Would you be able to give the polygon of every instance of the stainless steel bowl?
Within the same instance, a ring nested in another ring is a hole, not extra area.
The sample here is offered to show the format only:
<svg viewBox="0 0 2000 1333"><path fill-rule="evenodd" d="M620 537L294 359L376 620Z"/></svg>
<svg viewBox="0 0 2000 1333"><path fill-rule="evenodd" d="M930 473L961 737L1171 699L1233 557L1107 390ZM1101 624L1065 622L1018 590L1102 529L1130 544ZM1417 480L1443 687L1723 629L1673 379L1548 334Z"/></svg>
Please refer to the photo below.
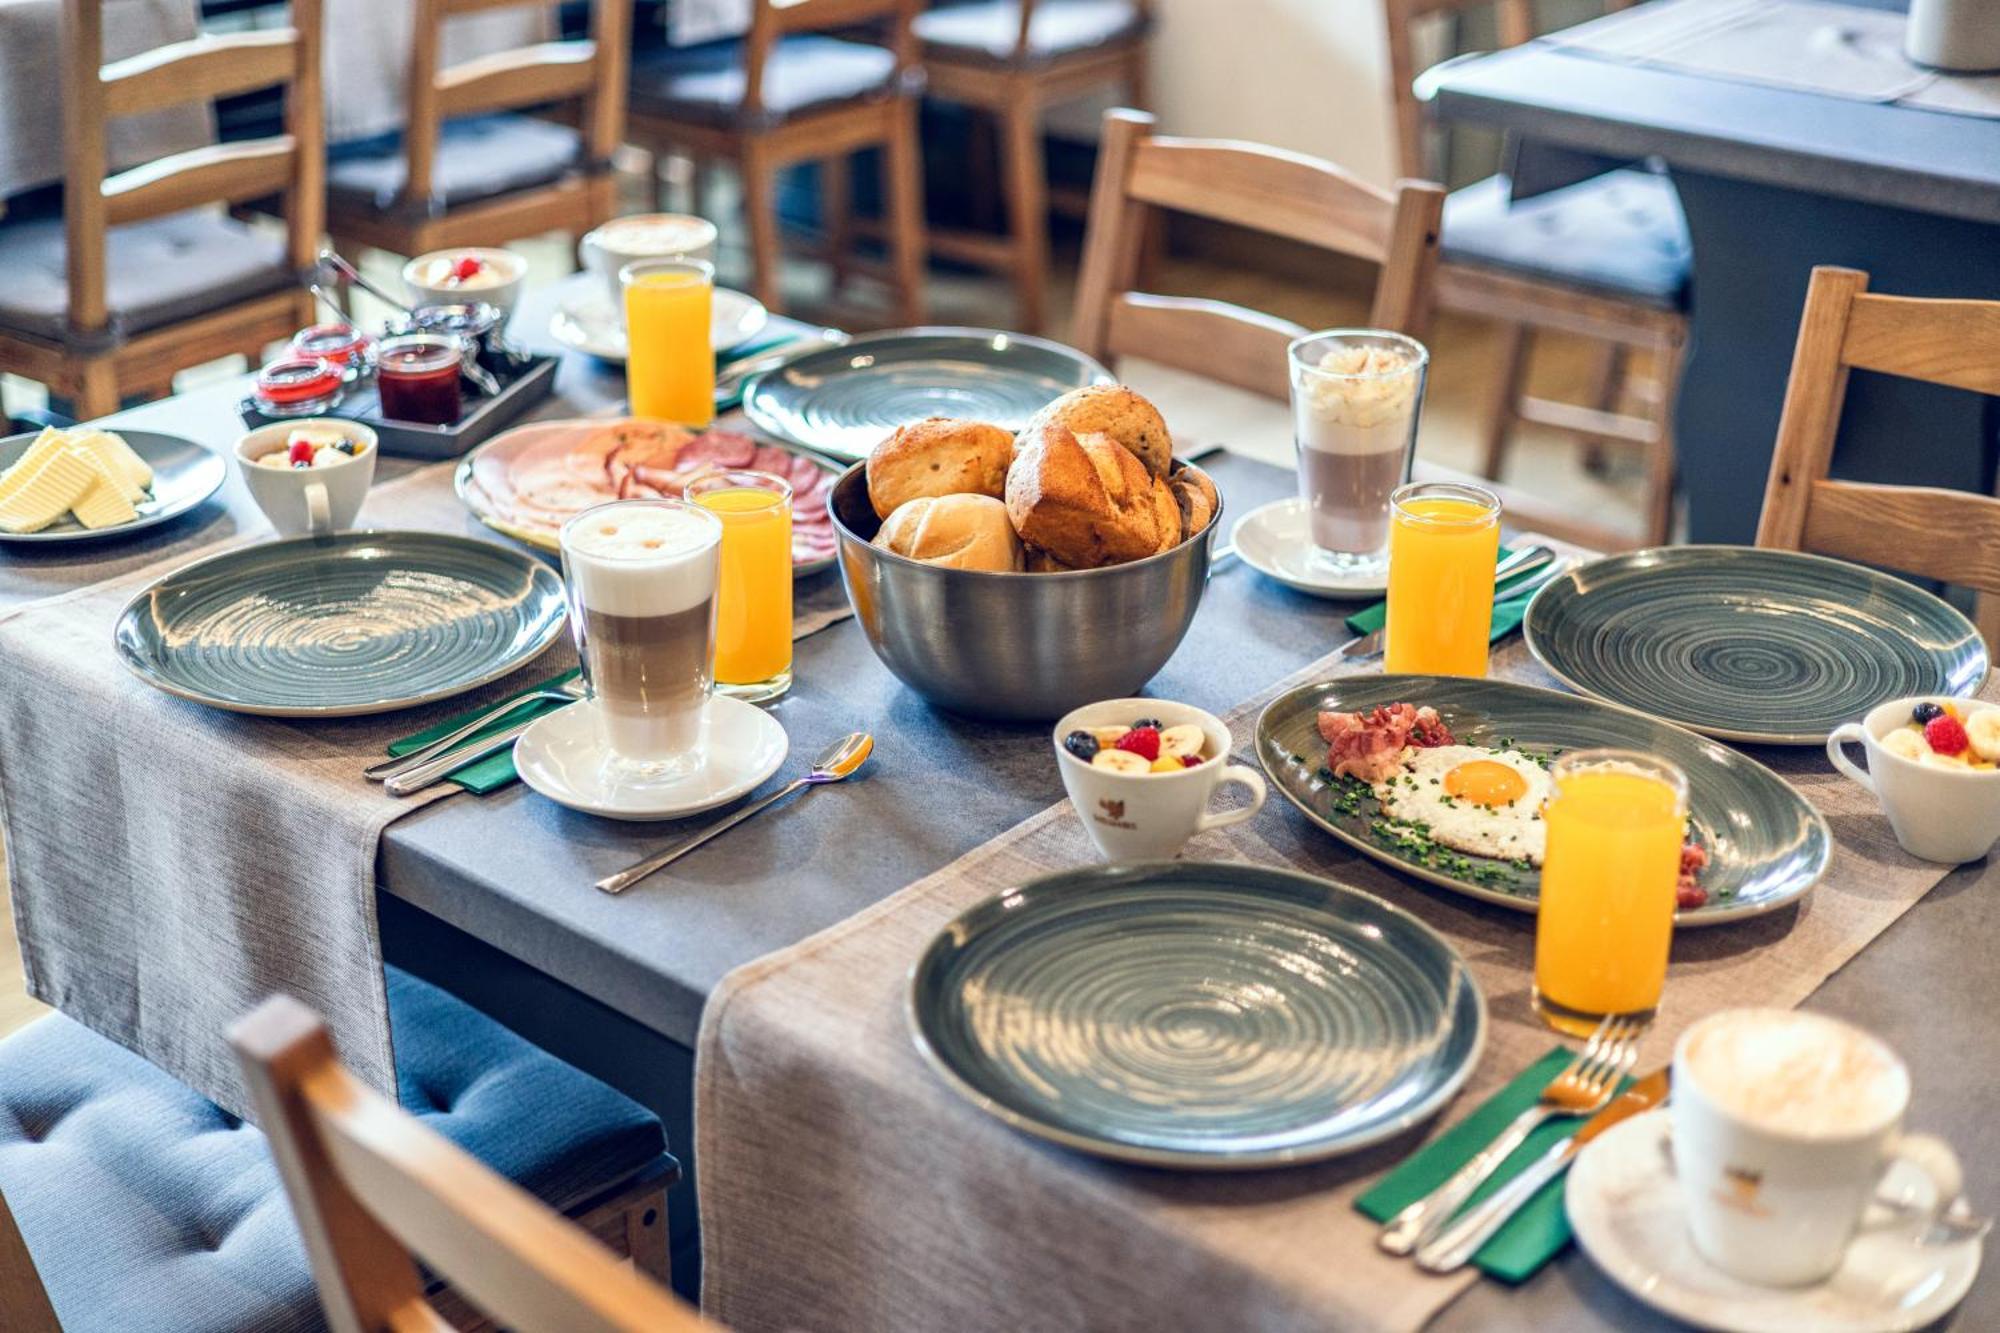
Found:
<svg viewBox="0 0 2000 1333"><path fill-rule="evenodd" d="M1206 583L1214 535L1221 527L1221 509L1203 532L1160 555L1103 569L1043 574L982 572L942 568L895 555L870 544L880 524L867 497L864 464L856 464L835 484L828 503L838 537L840 569L847 593L871 646L893 674L938 707L974 717L1005 720L1051 720L1089 701L1133 695L1168 661L1192 622Z"/></svg>

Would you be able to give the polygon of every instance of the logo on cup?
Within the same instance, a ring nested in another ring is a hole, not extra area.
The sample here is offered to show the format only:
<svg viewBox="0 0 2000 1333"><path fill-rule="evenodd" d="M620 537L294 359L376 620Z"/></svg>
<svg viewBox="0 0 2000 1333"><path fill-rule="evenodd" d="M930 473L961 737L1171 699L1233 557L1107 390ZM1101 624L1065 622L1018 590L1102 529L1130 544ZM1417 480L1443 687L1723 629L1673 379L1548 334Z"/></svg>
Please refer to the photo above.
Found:
<svg viewBox="0 0 2000 1333"><path fill-rule="evenodd" d="M1133 829L1136 825L1124 820L1125 801L1105 798L1098 801L1101 812L1095 817L1098 822L1114 828Z"/></svg>
<svg viewBox="0 0 2000 1333"><path fill-rule="evenodd" d="M1718 1203L1752 1216L1766 1216L1768 1211L1756 1202L1764 1178L1761 1172L1738 1167L1726 1167L1723 1174L1725 1188L1713 1192Z"/></svg>

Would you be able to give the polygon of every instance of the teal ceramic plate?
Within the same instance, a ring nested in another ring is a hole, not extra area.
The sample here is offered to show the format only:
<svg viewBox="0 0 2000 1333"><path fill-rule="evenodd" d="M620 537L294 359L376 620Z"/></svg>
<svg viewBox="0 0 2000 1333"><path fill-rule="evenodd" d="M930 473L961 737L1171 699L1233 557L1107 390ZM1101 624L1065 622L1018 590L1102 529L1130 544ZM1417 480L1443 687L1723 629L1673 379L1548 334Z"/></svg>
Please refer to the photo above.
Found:
<svg viewBox="0 0 2000 1333"><path fill-rule="evenodd" d="M197 507L222 487L228 469L222 456L190 440L156 432L118 427L115 431L155 472L149 497L135 506L139 516L128 522L109 528L86 529L69 515L37 533L0 533L0 543L58 543L102 540L120 537L163 524ZM31 433L0 439L0 472L17 462L37 436Z"/></svg>
<svg viewBox="0 0 2000 1333"><path fill-rule="evenodd" d="M1688 776L1690 831L1710 857L1697 882L1710 894L1707 903L1676 915L1681 927L1712 925L1770 912L1800 897L1823 875L1831 854L1831 836L1822 817L1779 775L1737 751L1646 715L1553 691L1498 681L1415 675L1369 675L1303 686L1275 699L1258 718L1257 755L1276 787L1315 823L1374 859L1433 884L1517 910L1536 910L1540 871L1511 861L1474 857L1439 847L1386 819L1372 790L1352 780L1333 781L1325 770L1326 748L1316 726L1321 710L1353 712L1401 701L1435 707L1459 744L1516 750L1532 759L1549 760L1562 751L1600 747L1635 749L1673 761Z"/></svg>
<svg viewBox="0 0 2000 1333"><path fill-rule="evenodd" d="M443 699L498 678L533 660L561 632L566 617L561 579L546 563L505 547L462 537L418 532L350 532L256 544L199 561L167 575L128 603L115 628L115 647L125 665L147 683L185 699L232 711L276 716L333 717L385 712Z"/></svg>
<svg viewBox="0 0 2000 1333"><path fill-rule="evenodd" d="M1547 585L1530 606L1523 628L1528 649L1554 676L1579 692L1644 711L1723 739L1764 744L1822 745L1833 729L1889 699L1920 695L1970 696L1988 674L1988 656L1975 626L1949 604L1901 579L1839 560L1799 553L1724 546L1688 546L1635 551L1590 562Z"/></svg>
<svg viewBox="0 0 2000 1333"><path fill-rule="evenodd" d="M914 328L859 337L842 346L808 352L754 379L746 388L742 407L756 426L776 438L845 460L859 460L897 426L934 416L967 418L1018 430L1044 405L1072 389L1113 380L1101 364L1060 343L1018 334L967 328Z"/></svg>
<svg viewBox="0 0 2000 1333"><path fill-rule="evenodd" d="M1038 879L969 910L947 927L912 968L910 1015L918 1047L956 1092L1023 1132L1093 1154L1152 1165L1212 1169L1277 1166L1347 1153L1394 1135L1438 1112L1469 1076L1485 1040L1485 1005L1462 958L1427 925L1371 895L1303 874L1233 863L1176 862L1085 869Z"/></svg>

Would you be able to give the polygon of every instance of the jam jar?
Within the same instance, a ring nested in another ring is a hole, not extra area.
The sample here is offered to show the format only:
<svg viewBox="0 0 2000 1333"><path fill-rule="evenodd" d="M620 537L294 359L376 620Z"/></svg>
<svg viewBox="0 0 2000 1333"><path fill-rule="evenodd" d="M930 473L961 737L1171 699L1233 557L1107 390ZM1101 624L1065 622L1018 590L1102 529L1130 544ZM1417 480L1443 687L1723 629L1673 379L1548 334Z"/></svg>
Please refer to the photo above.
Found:
<svg viewBox="0 0 2000 1333"><path fill-rule="evenodd" d="M514 355L505 344L502 329L505 317L498 307L484 302L463 303L420 306L392 324L393 332L432 334L459 338L472 348L476 362L491 373L504 376L513 370Z"/></svg>
<svg viewBox="0 0 2000 1333"><path fill-rule="evenodd" d="M462 345L455 337L414 332L384 339L377 350L377 385L382 415L388 419L449 426L458 420L461 412L460 376L464 357Z"/></svg>
<svg viewBox="0 0 2000 1333"><path fill-rule="evenodd" d="M271 417L299 417L323 415L336 406L343 396L346 381L342 367L323 357L288 355L265 365L257 374L253 396L255 405L260 412Z"/></svg>
<svg viewBox="0 0 2000 1333"><path fill-rule="evenodd" d="M291 350L303 358L322 358L341 368L349 383L373 374L375 359L375 339L346 323L330 322L308 327L295 334L291 341Z"/></svg>

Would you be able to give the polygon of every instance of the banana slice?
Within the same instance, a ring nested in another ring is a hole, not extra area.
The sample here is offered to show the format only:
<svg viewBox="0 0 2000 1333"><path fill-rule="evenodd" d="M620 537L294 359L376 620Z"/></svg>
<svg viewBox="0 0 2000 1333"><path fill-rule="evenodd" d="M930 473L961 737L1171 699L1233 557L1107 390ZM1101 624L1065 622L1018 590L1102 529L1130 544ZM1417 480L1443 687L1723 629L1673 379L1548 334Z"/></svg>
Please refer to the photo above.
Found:
<svg viewBox="0 0 2000 1333"><path fill-rule="evenodd" d="M1096 740L1101 748L1108 749L1114 745L1130 729L1122 726L1105 726L1085 728Z"/></svg>
<svg viewBox="0 0 2000 1333"><path fill-rule="evenodd" d="M1177 758L1187 755L1200 753L1206 741L1205 731L1198 724L1183 724L1166 728L1160 735L1160 752L1162 756Z"/></svg>
<svg viewBox="0 0 2000 1333"><path fill-rule="evenodd" d="M1901 727L1887 733L1881 739L1881 747L1892 755L1919 763L1929 751L1927 746L1916 732Z"/></svg>
<svg viewBox="0 0 2000 1333"><path fill-rule="evenodd" d="M2000 761L2000 709L1989 708L1971 712L1966 718L1965 728L1972 748L1980 758L1989 761Z"/></svg>
<svg viewBox="0 0 2000 1333"><path fill-rule="evenodd" d="M1141 774L1150 772L1151 763L1136 753L1106 748L1099 751L1091 761L1093 767L1124 774Z"/></svg>

